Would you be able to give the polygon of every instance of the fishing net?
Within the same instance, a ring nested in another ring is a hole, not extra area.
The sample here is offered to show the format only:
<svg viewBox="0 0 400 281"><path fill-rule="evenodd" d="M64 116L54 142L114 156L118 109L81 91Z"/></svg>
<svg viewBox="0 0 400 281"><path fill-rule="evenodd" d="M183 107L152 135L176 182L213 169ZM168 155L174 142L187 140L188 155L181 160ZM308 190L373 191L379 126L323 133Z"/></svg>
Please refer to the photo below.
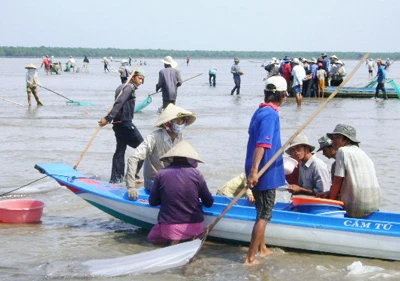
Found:
<svg viewBox="0 0 400 281"><path fill-rule="evenodd" d="M135 113L139 112L144 108L149 105L152 101L152 97L149 95L146 99L142 101L139 105L135 106L135 110L134 111Z"/></svg>
<svg viewBox="0 0 400 281"><path fill-rule="evenodd" d="M392 86L395 90L398 96L399 99L400 97L400 88L396 83L394 80L387 80L386 82Z"/></svg>

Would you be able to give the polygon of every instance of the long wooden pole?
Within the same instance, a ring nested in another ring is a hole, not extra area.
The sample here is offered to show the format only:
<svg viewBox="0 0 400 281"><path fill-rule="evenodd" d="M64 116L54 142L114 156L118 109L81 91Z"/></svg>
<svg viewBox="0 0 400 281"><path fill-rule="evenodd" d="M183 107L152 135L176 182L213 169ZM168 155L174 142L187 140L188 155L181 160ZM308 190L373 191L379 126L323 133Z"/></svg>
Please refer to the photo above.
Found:
<svg viewBox="0 0 400 281"><path fill-rule="evenodd" d="M204 73L199 73L201 74L198 74L192 77L186 79L182 81L182 84L201 75ZM161 92L162 91L157 91L155 92L148 95L151 96Z"/></svg>
<svg viewBox="0 0 400 281"><path fill-rule="evenodd" d="M368 53L364 55L364 56L353 70L342 82L336 89L319 107L309 118L303 125L299 127L296 131L277 152L271 158L258 173L258 177L261 177L262 175L272 164L284 151L303 129L309 125L314 119L326 106L337 94L342 88L352 77L363 64L370 54ZM220 220L231 208L244 194L248 188L246 185L240 192L221 213L207 228L203 237L203 241L208 234Z"/></svg>
<svg viewBox="0 0 400 281"><path fill-rule="evenodd" d="M73 168L76 169L81 162L83 158L86 154L94 140L100 131L102 127L99 125L96 129L90 140L86 146L80 157L76 163ZM119 98L123 91L123 89L130 81L134 75L139 66L137 63L134 69L131 73L124 85L124 87L122 87L120 92L116 98L115 100L117 100ZM112 106L111 108L107 114L112 110Z"/></svg>
<svg viewBox="0 0 400 281"><path fill-rule="evenodd" d="M13 101L0 97L0 99L8 102L14 104L18 105L18 106L26 108L28 106L24 105L23 105Z"/></svg>

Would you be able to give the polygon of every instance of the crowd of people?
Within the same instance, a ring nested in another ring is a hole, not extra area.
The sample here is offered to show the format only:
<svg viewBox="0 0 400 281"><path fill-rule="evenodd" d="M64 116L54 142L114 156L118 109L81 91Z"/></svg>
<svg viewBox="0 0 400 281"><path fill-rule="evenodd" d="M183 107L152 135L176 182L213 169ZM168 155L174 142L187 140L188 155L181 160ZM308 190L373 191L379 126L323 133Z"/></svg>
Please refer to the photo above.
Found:
<svg viewBox="0 0 400 281"><path fill-rule="evenodd" d="M269 160L282 149L279 107L291 92L301 105L301 97L310 95L307 91L314 89L314 95L321 96L322 87L329 84L338 85L345 75L344 64L335 56L328 57L323 53L319 59L290 59L286 57L281 61L274 58L266 67L268 73L263 91L263 100L252 115L248 129L248 140L243 173L226 183L216 193L223 196L237 196L241 190L247 189L245 195L255 206L256 216L252 232L250 244L244 264L259 264L257 256L262 257L272 254L266 244L266 228L272 217L272 210L275 203L277 188L287 186L287 190L294 195L306 195L343 201L346 215L350 217L364 217L380 208L381 192L372 160L368 156L359 146L355 128L346 124L339 124L330 132L318 139L319 149L310 143L306 135L298 134L284 152L298 162L296 170L287 172L282 153L270 165ZM202 163L201 157L190 143L183 138L184 129L195 122L197 114L176 105L177 91L183 82L175 60L169 55L161 60L163 66L159 72L156 92L162 91L163 106L153 132L143 138L138 127L133 123L136 101L136 90L143 84L146 74L142 68L136 67L131 74L128 60L122 60L119 71L121 83L115 90L115 99L112 109L98 122L101 127L112 124L116 142L116 148L112 160L110 183L125 185L129 200L137 200L142 183L149 196L149 205L160 206L158 222L149 233L148 238L151 243L172 244L192 239L202 234L204 230L202 206L209 207L213 205L213 197L201 172L197 169L198 163ZM42 105L37 94L38 79L36 65L26 65L28 102L31 105L31 93L35 97L37 104ZM235 84L230 95L240 95L240 80L243 73L239 66L240 58L235 58L231 70ZM328 158L335 160L330 168L316 155L319 150ZM382 61L378 59L378 86L381 82L381 73L386 71ZM212 68L215 72L209 72L209 84L215 86L216 68ZM125 160L127 146L134 148L134 152ZM143 180L139 175L143 167ZM85 56L86 69L89 61ZM106 72L106 57L104 63ZM43 63L46 69L48 63Z"/></svg>

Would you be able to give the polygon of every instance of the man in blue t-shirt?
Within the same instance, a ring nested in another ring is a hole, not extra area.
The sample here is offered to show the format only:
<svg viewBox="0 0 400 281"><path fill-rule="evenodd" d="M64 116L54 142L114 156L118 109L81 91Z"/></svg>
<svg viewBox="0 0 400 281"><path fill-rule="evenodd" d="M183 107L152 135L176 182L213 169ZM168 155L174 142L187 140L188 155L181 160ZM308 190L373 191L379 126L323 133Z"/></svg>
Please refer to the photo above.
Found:
<svg viewBox="0 0 400 281"><path fill-rule="evenodd" d="M277 111L287 94L287 84L285 79L280 76L274 76L267 79L266 86L264 90L264 101L255 112L251 120L248 131L249 135L245 165L245 169L248 181L247 187L252 189L255 200L255 205L257 213L257 217L253 228L251 242L245 262L245 264L258 264L259 262L255 257L257 251L260 251L260 257L269 255L271 252L266 246L264 237L267 224L270 220L272 215L272 209L275 202L276 188L285 185L285 178L282 154L274 161L266 171L260 175L259 172L274 155L281 149L280 126L279 115Z"/></svg>

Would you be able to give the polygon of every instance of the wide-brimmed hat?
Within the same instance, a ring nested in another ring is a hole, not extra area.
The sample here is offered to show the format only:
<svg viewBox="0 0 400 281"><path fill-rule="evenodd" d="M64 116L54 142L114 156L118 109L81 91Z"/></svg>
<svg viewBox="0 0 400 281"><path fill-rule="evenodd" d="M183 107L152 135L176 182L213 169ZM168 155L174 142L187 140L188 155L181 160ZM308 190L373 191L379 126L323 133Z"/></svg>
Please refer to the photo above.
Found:
<svg viewBox="0 0 400 281"><path fill-rule="evenodd" d="M357 140L356 135L356 129L353 127L349 125L343 124L337 124L333 132L329 133L327 133L328 138L332 138L332 135L336 134L340 134L348 138L352 141L356 143L360 143L361 142Z"/></svg>
<svg viewBox="0 0 400 281"><path fill-rule="evenodd" d="M191 124L196 120L196 116L194 112L189 111L170 103L164 110L160 115L158 120L156 121L155 126L159 127L160 126L177 118L186 118L186 126L190 125Z"/></svg>
<svg viewBox="0 0 400 281"><path fill-rule="evenodd" d="M37 67L32 63L28 64L26 67L25 65L25 69L37 69Z"/></svg>
<svg viewBox="0 0 400 281"><path fill-rule="evenodd" d="M330 56L331 59L335 59L338 60L338 57L335 55Z"/></svg>
<svg viewBox="0 0 400 281"><path fill-rule="evenodd" d="M313 63L317 63L317 59L315 58L311 58L310 62Z"/></svg>
<svg viewBox="0 0 400 281"><path fill-rule="evenodd" d="M145 73L143 69L141 68L137 68L135 71L134 76L140 76L145 77Z"/></svg>
<svg viewBox="0 0 400 281"><path fill-rule="evenodd" d="M299 145L305 145L310 147L310 152L312 152L315 150L315 146L311 145L308 140L307 136L303 135L299 135L291 142L290 142L289 146L285 151L286 153L290 155L291 149L293 147Z"/></svg>
<svg viewBox="0 0 400 281"><path fill-rule="evenodd" d="M298 58L295 58L291 61L295 64L300 64L300 62Z"/></svg>
<svg viewBox="0 0 400 281"><path fill-rule="evenodd" d="M323 148L332 146L332 144L333 144L331 139L326 135L325 135L318 139L318 141L320 146L318 150L316 151L318 152L322 150Z"/></svg>
<svg viewBox="0 0 400 281"><path fill-rule="evenodd" d="M234 62L239 62L240 61L238 57L235 57L234 60Z"/></svg>
<svg viewBox="0 0 400 281"><path fill-rule="evenodd" d="M189 142L185 140L181 140L179 143L174 146L159 159L162 161L169 161L169 158L174 157L183 157L192 159L198 162L204 163L201 159L200 155L199 155Z"/></svg>
<svg viewBox="0 0 400 281"><path fill-rule="evenodd" d="M333 63L338 64L343 66L345 64L340 60L338 60Z"/></svg>
<svg viewBox="0 0 400 281"><path fill-rule="evenodd" d="M287 83L285 79L281 76L272 76L268 78L266 82L265 89L268 91L276 91L280 92L283 91L287 91Z"/></svg>
<svg viewBox="0 0 400 281"><path fill-rule="evenodd" d="M171 56L167 56L163 58L162 61L165 64L169 65L173 68L174 68L178 65L176 61L174 60L173 59Z"/></svg>
<svg viewBox="0 0 400 281"><path fill-rule="evenodd" d="M321 57L327 57L327 54L325 53L321 53Z"/></svg>

